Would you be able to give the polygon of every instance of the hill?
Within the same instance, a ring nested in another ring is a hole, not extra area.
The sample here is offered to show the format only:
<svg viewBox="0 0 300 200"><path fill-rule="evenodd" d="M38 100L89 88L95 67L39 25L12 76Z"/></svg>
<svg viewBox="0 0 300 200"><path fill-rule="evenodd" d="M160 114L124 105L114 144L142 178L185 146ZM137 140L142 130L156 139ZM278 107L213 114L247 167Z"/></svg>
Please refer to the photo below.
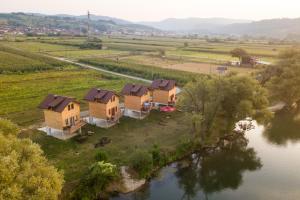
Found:
<svg viewBox="0 0 300 200"><path fill-rule="evenodd" d="M192 33L190 32L201 33L212 33L216 31L220 28L226 25L237 23L247 23L251 21L249 20L238 20L234 19L218 18L188 18L182 19L170 18L165 20L157 22L140 22L140 24L144 24L145 25L150 26L166 31L187 32Z"/></svg>
<svg viewBox="0 0 300 200"><path fill-rule="evenodd" d="M256 21L251 23L235 24L228 25L220 28L217 33L227 34L240 35L262 36L277 38L284 38L292 36L295 38L299 38L300 34L300 18L292 19L285 18L281 19L272 19L268 20Z"/></svg>
<svg viewBox="0 0 300 200"><path fill-rule="evenodd" d="M81 34L87 32L87 16L57 15L46 15L34 13L29 14L23 13L9 13L7 14L0 14L0 24L10 27L12 29L27 33L30 32L38 33L61 32L65 34ZM160 31L154 28L143 25L130 23L120 19L93 15L90 23L91 31L95 33L108 32L115 32L130 33L141 32L148 33L157 32Z"/></svg>

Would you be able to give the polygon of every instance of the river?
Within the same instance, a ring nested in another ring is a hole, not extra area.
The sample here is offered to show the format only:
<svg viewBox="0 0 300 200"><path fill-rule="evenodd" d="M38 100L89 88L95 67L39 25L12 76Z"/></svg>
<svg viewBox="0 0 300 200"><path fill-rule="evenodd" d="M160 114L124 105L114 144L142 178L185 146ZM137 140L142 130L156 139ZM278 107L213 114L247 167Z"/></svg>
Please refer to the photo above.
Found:
<svg viewBox="0 0 300 200"><path fill-rule="evenodd" d="M136 192L124 195L120 195L111 199L116 200L171 200L190 199L197 200L201 199L218 200L266 200L270 199L275 200L296 200L300 199L300 124L295 123L290 116L281 114L276 116L273 120L271 128L267 129L260 125L256 125L254 129L248 131L245 135L248 140L248 145L242 145L236 144L229 148L221 152L208 156L191 155L191 157L179 162L174 163L160 170L157 176L150 181L145 187Z"/></svg>

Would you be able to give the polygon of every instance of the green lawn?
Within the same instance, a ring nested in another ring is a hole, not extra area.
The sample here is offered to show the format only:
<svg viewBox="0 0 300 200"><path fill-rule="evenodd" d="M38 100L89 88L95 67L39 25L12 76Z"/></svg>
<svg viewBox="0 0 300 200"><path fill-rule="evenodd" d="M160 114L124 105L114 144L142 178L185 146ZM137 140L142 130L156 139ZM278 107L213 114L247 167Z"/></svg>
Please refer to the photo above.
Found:
<svg viewBox="0 0 300 200"><path fill-rule="evenodd" d="M167 114L156 111L153 111L145 120L138 120L125 117L121 119L119 124L109 129L102 129L90 125L86 125L83 130L83 133L87 133L87 131L94 131L93 135L88 137L87 141L83 143L78 143L74 138L66 141L62 141L52 137L48 136L41 132L32 130L24 132L21 136L30 138L35 142L39 143L50 161L50 162L60 169L64 170L65 180L69 183L78 180L92 163L95 162L94 157L98 149L105 151L109 156L109 161L119 166L128 164L128 160L133 153L138 149L149 150L156 144L160 146L167 152L173 152L181 140L191 137L188 126L183 123L183 118L182 113L178 112ZM94 145L103 137L108 137L112 142L104 147L95 148Z"/></svg>

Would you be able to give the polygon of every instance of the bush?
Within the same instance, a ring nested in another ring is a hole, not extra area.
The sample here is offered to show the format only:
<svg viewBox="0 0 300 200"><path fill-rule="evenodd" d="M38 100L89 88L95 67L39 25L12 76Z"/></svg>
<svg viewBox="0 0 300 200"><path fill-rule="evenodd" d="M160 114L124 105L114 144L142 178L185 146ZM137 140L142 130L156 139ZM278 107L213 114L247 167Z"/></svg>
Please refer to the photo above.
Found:
<svg viewBox="0 0 300 200"><path fill-rule="evenodd" d="M106 152L102 151L98 151L95 156L95 160L99 162L102 161L107 161L108 159L108 154L107 156Z"/></svg>
<svg viewBox="0 0 300 200"><path fill-rule="evenodd" d="M102 161L101 162L97 162L95 163L91 166L86 174L81 180L78 187L75 191L73 195L73 199L82 199L91 200L95 199L99 196L100 192L103 192L110 182L114 180L118 175L118 173L116 165Z"/></svg>
<svg viewBox="0 0 300 200"><path fill-rule="evenodd" d="M136 151L130 159L130 167L133 169L138 173L140 178L145 178L149 177L151 171L153 167L153 164L152 155L147 152L143 151Z"/></svg>
<svg viewBox="0 0 300 200"><path fill-rule="evenodd" d="M177 159L180 158L191 151L192 150L194 145L193 141L189 140L183 140L180 142L181 143L177 145L176 150L176 155Z"/></svg>
<svg viewBox="0 0 300 200"><path fill-rule="evenodd" d="M167 157L165 153L161 151L160 147L156 145L154 145L152 150L150 152L152 156L153 164L155 166L163 166L168 162Z"/></svg>

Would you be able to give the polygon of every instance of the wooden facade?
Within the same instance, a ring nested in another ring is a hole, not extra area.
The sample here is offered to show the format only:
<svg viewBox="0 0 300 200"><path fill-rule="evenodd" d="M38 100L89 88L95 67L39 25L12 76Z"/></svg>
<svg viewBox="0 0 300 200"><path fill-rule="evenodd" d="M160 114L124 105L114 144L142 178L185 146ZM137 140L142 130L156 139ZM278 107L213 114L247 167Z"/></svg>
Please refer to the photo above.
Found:
<svg viewBox="0 0 300 200"><path fill-rule="evenodd" d="M119 97L115 95L111 97L111 98L108 103L94 102L89 102L89 116L92 117L101 119L112 120L119 118L120 114Z"/></svg>
<svg viewBox="0 0 300 200"><path fill-rule="evenodd" d="M73 98L59 96L53 95L48 95L39 107L39 108L43 109L44 113L45 123L51 133L51 129L55 129L56 131L60 131L64 134L72 134L82 127L84 124L81 119L80 116L80 104Z"/></svg>
<svg viewBox="0 0 300 200"><path fill-rule="evenodd" d="M150 91L147 86L131 84L126 84L128 85L125 85L122 91L122 93L124 97L124 105L125 109L129 109L129 110L141 112L145 111L149 111L151 108L151 102Z"/></svg>
<svg viewBox="0 0 300 200"><path fill-rule="evenodd" d="M125 108L136 111L141 111L146 110L145 106L145 103L150 103L150 92L148 91L147 93L141 96L128 95L124 95L124 104Z"/></svg>
<svg viewBox="0 0 300 200"><path fill-rule="evenodd" d="M174 105L176 101L176 85L175 81L171 80L167 80L157 79L159 80L154 80L150 88L151 88L152 94L152 100L155 104L156 103L167 105Z"/></svg>

